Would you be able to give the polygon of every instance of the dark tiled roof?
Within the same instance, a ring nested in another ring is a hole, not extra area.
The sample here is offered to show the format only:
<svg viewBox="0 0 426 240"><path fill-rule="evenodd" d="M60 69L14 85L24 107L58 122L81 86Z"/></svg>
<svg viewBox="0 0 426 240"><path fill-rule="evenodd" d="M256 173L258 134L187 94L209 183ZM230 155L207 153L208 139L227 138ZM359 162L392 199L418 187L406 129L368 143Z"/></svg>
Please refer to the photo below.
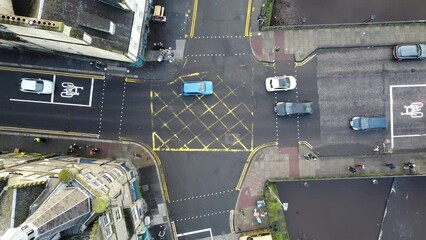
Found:
<svg viewBox="0 0 426 240"><path fill-rule="evenodd" d="M84 31L92 37L92 45L105 49L126 52L128 48L133 20L133 12L131 11L122 10L109 4L107 4L97 0L63 0L59 1L49 0L44 4L42 19L64 22L68 26L75 27ZM115 33L114 35L83 26L88 26L88 24L83 22L84 19L87 19L87 15L93 15L95 19L101 19L101 18L112 21L116 26ZM110 0L107 2L116 2Z"/></svg>

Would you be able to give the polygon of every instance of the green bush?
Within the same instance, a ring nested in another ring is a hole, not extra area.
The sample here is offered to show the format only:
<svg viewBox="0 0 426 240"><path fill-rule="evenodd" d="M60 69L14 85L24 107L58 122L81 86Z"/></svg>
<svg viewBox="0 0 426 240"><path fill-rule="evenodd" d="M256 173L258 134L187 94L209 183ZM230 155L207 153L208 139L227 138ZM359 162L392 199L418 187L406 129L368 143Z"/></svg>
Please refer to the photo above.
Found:
<svg viewBox="0 0 426 240"><path fill-rule="evenodd" d="M74 179L74 174L68 169L64 169L59 172L59 180L60 182L68 184L69 183Z"/></svg>
<svg viewBox="0 0 426 240"><path fill-rule="evenodd" d="M106 209L107 208L107 204L106 204L105 200L104 200L100 198L95 198L92 202L92 208L95 213L99 213L99 214L103 213Z"/></svg>
<svg viewBox="0 0 426 240"><path fill-rule="evenodd" d="M263 26L270 26L272 17L272 13L274 4L274 0L264 0L264 6L262 10L260 11L265 14L264 15L265 17Z"/></svg>

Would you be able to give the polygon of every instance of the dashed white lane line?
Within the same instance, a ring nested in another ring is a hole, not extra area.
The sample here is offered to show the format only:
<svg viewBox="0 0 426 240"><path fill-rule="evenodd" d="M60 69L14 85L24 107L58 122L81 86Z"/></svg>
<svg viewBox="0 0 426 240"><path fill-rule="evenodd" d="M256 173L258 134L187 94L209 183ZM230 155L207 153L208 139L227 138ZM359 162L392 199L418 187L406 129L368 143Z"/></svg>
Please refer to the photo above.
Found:
<svg viewBox="0 0 426 240"><path fill-rule="evenodd" d="M185 55L188 57L223 57L228 56L224 53L206 53L204 54L191 54ZM238 52L233 54L235 56L244 56L247 54L244 52Z"/></svg>
<svg viewBox="0 0 426 240"><path fill-rule="evenodd" d="M105 95L106 80L103 80L102 94L101 101L100 111L99 122L99 134L101 133L102 127L103 110L104 97Z"/></svg>
<svg viewBox="0 0 426 240"><path fill-rule="evenodd" d="M124 82L123 88L122 99L121 110L120 114L119 131L119 137L121 136L123 120L123 116L125 101L126 86L126 82Z"/></svg>
<svg viewBox="0 0 426 240"><path fill-rule="evenodd" d="M234 35L236 36L230 35L232 36L229 35L225 36L200 36L192 37L192 39L219 39L236 38L245 38L248 36L240 35Z"/></svg>
<svg viewBox="0 0 426 240"><path fill-rule="evenodd" d="M175 220L177 222L181 221L185 221L197 219L207 217L213 216L221 214L225 214L230 212L230 210L224 210L222 211L214 212L206 214L199 215L185 218L183 218Z"/></svg>
<svg viewBox="0 0 426 240"><path fill-rule="evenodd" d="M186 201L196 199L210 197L224 194L229 193L236 191L235 189L231 189L227 190L216 192L209 193L201 195L195 196L173 200L171 201L172 203Z"/></svg>

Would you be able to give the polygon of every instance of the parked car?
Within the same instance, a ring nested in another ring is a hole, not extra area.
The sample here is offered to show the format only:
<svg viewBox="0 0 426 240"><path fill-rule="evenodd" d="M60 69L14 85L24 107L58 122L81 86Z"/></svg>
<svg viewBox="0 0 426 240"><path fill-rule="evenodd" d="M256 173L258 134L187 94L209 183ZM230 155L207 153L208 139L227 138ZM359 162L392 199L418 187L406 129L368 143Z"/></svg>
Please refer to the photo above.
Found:
<svg viewBox="0 0 426 240"><path fill-rule="evenodd" d="M395 60L399 61L401 60L418 59L422 59L426 58L426 45L424 44L409 44L405 45L396 45L393 50L393 55Z"/></svg>
<svg viewBox="0 0 426 240"><path fill-rule="evenodd" d="M284 102L279 102L275 104L274 110L277 116L284 116L299 115L312 114L313 112L313 103L309 101L298 101L294 102L286 101Z"/></svg>
<svg viewBox="0 0 426 240"><path fill-rule="evenodd" d="M386 129L387 127L387 120L386 116L378 115L376 116L359 116L353 117L351 121L350 122L350 126L351 126L353 130L365 130L382 129Z"/></svg>
<svg viewBox="0 0 426 240"><path fill-rule="evenodd" d="M182 87L182 95L187 96L194 96L211 95L213 92L213 83L210 81L194 81L190 82L183 82Z"/></svg>
<svg viewBox="0 0 426 240"><path fill-rule="evenodd" d="M270 77L265 80L266 91L270 92L281 91L285 91L292 90L296 88L297 84L296 78L292 76L287 76L285 75L283 76Z"/></svg>
<svg viewBox="0 0 426 240"><path fill-rule="evenodd" d="M52 81L38 78L21 78L20 83L20 91L28 93L45 94L52 94L54 91L54 85Z"/></svg>

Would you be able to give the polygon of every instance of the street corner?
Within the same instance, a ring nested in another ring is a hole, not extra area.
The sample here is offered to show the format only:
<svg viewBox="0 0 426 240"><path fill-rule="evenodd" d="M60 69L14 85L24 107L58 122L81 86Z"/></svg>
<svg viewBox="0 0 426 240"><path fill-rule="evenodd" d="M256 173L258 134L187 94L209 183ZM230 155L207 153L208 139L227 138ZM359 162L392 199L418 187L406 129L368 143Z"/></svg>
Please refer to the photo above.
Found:
<svg viewBox="0 0 426 240"><path fill-rule="evenodd" d="M256 60L262 62L271 62L275 61L271 57L271 55L272 51L267 51L268 48L269 50L273 49L273 43L269 44L266 43L270 42L268 40L264 41L265 34L261 32L253 32L251 37L250 35L250 42L252 53ZM264 45L268 45L269 46L264 46Z"/></svg>

